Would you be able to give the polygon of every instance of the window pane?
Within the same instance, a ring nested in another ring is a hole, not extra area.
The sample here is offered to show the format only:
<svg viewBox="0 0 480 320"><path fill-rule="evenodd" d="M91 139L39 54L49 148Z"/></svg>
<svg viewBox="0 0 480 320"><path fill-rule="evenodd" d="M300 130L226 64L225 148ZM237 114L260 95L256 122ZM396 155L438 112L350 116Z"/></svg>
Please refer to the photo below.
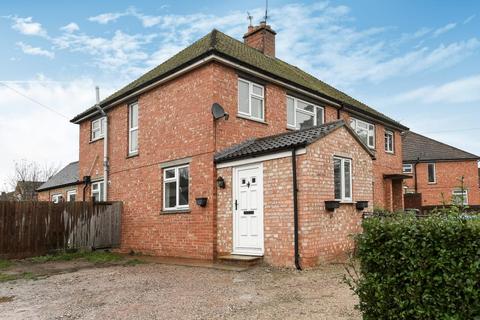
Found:
<svg viewBox="0 0 480 320"><path fill-rule="evenodd" d="M428 164L428 182L435 182L435 169L434 164Z"/></svg>
<svg viewBox="0 0 480 320"><path fill-rule="evenodd" d="M350 182L351 176L351 162L347 160L345 160L344 163L344 174L345 174L344 178L345 198L351 198L351 180Z"/></svg>
<svg viewBox="0 0 480 320"><path fill-rule="evenodd" d="M256 118L263 119L263 100L256 98L252 97L251 112L251 116Z"/></svg>
<svg viewBox="0 0 480 320"><path fill-rule="evenodd" d="M165 173L165 177L166 179L175 178L175 169L168 169L170 170L166 170Z"/></svg>
<svg viewBox="0 0 480 320"><path fill-rule="evenodd" d="M138 127L138 104L134 104L130 106L130 128L134 128Z"/></svg>
<svg viewBox="0 0 480 320"><path fill-rule="evenodd" d="M315 108L313 105L299 100L297 100L297 107L300 109L307 111L313 112Z"/></svg>
<svg viewBox="0 0 480 320"><path fill-rule="evenodd" d="M340 199L342 198L341 189L341 160L339 159L334 159L334 189L335 199Z"/></svg>
<svg viewBox="0 0 480 320"><path fill-rule="evenodd" d="M99 183L99 187L100 191L99 196L99 201L105 201L104 192L104 185L103 183Z"/></svg>
<svg viewBox="0 0 480 320"><path fill-rule="evenodd" d="M188 190L189 178L188 167L184 167L179 169L179 205L188 205Z"/></svg>
<svg viewBox="0 0 480 320"><path fill-rule="evenodd" d="M259 86L255 85L253 85L253 93L255 94L263 97L263 88Z"/></svg>
<svg viewBox="0 0 480 320"><path fill-rule="evenodd" d="M295 126L294 111L295 113L294 99L287 97L287 124L293 126Z"/></svg>
<svg viewBox="0 0 480 320"><path fill-rule="evenodd" d="M249 114L249 84L242 81L238 81L238 92L239 96L238 98L239 108L239 112Z"/></svg>
<svg viewBox="0 0 480 320"><path fill-rule="evenodd" d="M138 129L130 132L130 151L137 151L138 149Z"/></svg>
<svg viewBox="0 0 480 320"><path fill-rule="evenodd" d="M356 131L361 141L368 145L368 132L366 130L362 129L360 129L357 125L357 131Z"/></svg>
<svg viewBox="0 0 480 320"><path fill-rule="evenodd" d="M97 119L96 121L93 121L92 125L92 129L95 130L100 128L100 123Z"/></svg>
<svg viewBox="0 0 480 320"><path fill-rule="evenodd" d="M174 182L169 182L165 183L165 208L174 208L176 205L176 181L172 181Z"/></svg>
<svg viewBox="0 0 480 320"><path fill-rule="evenodd" d="M302 129L312 127L314 121L313 116L305 114L301 112L297 111L296 114L296 119L297 123L296 128L298 129Z"/></svg>
<svg viewBox="0 0 480 320"><path fill-rule="evenodd" d="M316 111L316 125L320 125L324 123L324 115L323 111L324 112L323 108L317 108Z"/></svg>

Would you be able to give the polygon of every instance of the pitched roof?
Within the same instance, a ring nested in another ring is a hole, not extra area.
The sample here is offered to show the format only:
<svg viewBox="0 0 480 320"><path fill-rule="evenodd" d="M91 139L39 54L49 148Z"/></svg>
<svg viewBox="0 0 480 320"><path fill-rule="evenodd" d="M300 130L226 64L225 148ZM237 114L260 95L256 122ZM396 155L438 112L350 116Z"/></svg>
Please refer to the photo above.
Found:
<svg viewBox="0 0 480 320"><path fill-rule="evenodd" d="M406 162L436 160L471 160L480 159L480 157L471 153L459 149L454 147L432 139L411 131L409 131L404 133L402 138L403 142L403 161Z"/></svg>
<svg viewBox="0 0 480 320"><path fill-rule="evenodd" d="M245 158L253 157L261 155L275 153L281 151L304 147L324 137L330 133L343 126L349 130L355 138L357 138L356 134L346 125L344 120L339 120L332 122L301 130L288 132L276 135L260 138L250 139L219 152L215 156L215 162L218 163ZM357 140L369 153L373 158L373 155L369 149L358 138Z"/></svg>
<svg viewBox="0 0 480 320"><path fill-rule="evenodd" d="M158 66L103 100L100 104L103 107L110 104L171 74L211 54L215 54L259 71L270 76L286 81L293 85L343 104L348 108L362 112L400 128L404 130L408 129L407 127L355 99L296 67L277 58L268 56L257 50L215 29L214 30ZM76 122L92 113L97 112L94 106L72 118L71 122Z"/></svg>
<svg viewBox="0 0 480 320"><path fill-rule="evenodd" d="M36 191L44 191L49 189L76 184L80 182L78 174L79 165L78 167L79 162L77 161L69 164L62 169L55 175L46 182L41 185Z"/></svg>

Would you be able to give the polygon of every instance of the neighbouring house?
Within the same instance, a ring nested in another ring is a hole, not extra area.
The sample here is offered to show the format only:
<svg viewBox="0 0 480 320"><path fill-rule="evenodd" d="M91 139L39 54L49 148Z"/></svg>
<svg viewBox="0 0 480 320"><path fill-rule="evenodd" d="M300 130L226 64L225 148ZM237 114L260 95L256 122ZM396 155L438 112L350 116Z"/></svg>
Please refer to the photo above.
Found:
<svg viewBox="0 0 480 320"><path fill-rule="evenodd" d="M411 203L406 200L406 207L420 209L421 206L428 206L446 204L480 205L480 192L478 163L480 157L443 143L410 131L403 134L403 173L412 175L413 179L405 180L404 186L407 199L411 199Z"/></svg>
<svg viewBox="0 0 480 320"><path fill-rule="evenodd" d="M17 181L14 191L8 192L2 192L0 196L0 200L5 201L37 201L38 196L36 189L45 182L37 181Z"/></svg>
<svg viewBox="0 0 480 320"><path fill-rule="evenodd" d="M78 176L91 179L86 188L77 188L78 196L100 194L99 200L117 200L125 202L122 224L122 251L132 250L154 255L212 259L224 254L263 256L266 262L280 266L304 265L309 266L325 261L340 259L353 246L350 234L358 232L362 209L372 210L374 205L391 210L403 209L402 180L410 176L402 174L402 133L407 127L297 68L275 57L275 32L265 22L255 27L250 26L243 43L215 30L117 92L73 118L71 122L79 125L80 134Z"/></svg>
<svg viewBox="0 0 480 320"><path fill-rule="evenodd" d="M2 191L0 195L0 201L12 201L16 200L15 196L14 195L15 191L7 192Z"/></svg>
<svg viewBox="0 0 480 320"><path fill-rule="evenodd" d="M37 188L38 198L41 201L50 201L57 203L64 201L78 201L77 196L83 182L79 180L78 172L79 174L79 161L70 163L53 176L46 182L42 184Z"/></svg>

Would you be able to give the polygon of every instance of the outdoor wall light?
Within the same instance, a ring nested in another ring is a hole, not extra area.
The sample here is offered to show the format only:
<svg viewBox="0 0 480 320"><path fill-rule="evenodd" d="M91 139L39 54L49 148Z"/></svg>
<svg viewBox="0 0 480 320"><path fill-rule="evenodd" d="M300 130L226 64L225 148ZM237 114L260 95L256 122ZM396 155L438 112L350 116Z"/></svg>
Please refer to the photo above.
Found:
<svg viewBox="0 0 480 320"><path fill-rule="evenodd" d="M217 183L217 185L218 187L223 189L224 187L225 189L225 181L223 177L219 176L216 181Z"/></svg>
<svg viewBox="0 0 480 320"><path fill-rule="evenodd" d="M202 207L205 207L207 203L207 198L205 197L199 197L197 198L196 199L197 206L198 205Z"/></svg>

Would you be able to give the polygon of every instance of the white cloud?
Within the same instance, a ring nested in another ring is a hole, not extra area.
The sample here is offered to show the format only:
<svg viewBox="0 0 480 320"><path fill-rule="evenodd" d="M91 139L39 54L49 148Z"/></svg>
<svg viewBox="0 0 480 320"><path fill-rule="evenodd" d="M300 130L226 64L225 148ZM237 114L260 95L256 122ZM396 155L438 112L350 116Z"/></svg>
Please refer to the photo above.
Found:
<svg viewBox="0 0 480 320"><path fill-rule="evenodd" d="M433 36L436 37L437 37L449 31L450 31L455 28L457 24L455 23L448 23L448 24L442 27L437 29L433 32Z"/></svg>
<svg viewBox="0 0 480 320"><path fill-rule="evenodd" d="M29 45L22 42L17 42L16 45L26 54L32 55L43 56L48 58L53 59L55 56L54 52L49 51L38 47L33 47Z"/></svg>
<svg viewBox="0 0 480 320"><path fill-rule="evenodd" d="M88 19L89 21L96 22L102 24L107 24L110 22L114 22L120 18L121 17L127 15L127 13L105 13L96 16L90 17Z"/></svg>
<svg viewBox="0 0 480 320"><path fill-rule="evenodd" d="M60 30L70 33L77 31L80 29L77 23L72 22L60 28Z"/></svg>
<svg viewBox="0 0 480 320"><path fill-rule="evenodd" d="M38 36L46 37L47 33L43 28L41 24L37 22L34 22L32 17L20 18L22 17L12 16L14 17L9 17L14 23L12 26L13 29L18 31L23 34L27 35Z"/></svg>
<svg viewBox="0 0 480 320"><path fill-rule="evenodd" d="M435 86L433 85L426 86L400 94L396 96L393 100L398 103L413 102L428 104L434 104L438 103L449 104L456 104L476 102L480 102L480 74L478 75L472 76L459 79L440 85Z"/></svg>
<svg viewBox="0 0 480 320"><path fill-rule="evenodd" d="M474 14L470 16L462 22L464 23L462 24L466 24L470 23L474 18L475 20L476 14Z"/></svg>

